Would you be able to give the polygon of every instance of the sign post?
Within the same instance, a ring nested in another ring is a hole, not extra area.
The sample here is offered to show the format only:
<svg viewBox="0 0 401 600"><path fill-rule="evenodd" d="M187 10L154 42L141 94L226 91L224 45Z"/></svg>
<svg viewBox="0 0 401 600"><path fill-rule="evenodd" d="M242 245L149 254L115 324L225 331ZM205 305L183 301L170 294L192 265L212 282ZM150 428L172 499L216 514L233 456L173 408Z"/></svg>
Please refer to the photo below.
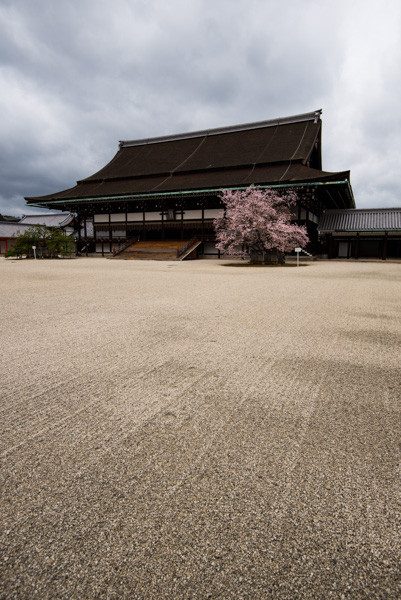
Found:
<svg viewBox="0 0 401 600"><path fill-rule="evenodd" d="M32 248L34 252L34 258L36 261L36 246L32 246Z"/></svg>
<svg viewBox="0 0 401 600"><path fill-rule="evenodd" d="M297 267L299 267L299 257L300 253L302 250L303 249L298 247L294 249L297 254Z"/></svg>

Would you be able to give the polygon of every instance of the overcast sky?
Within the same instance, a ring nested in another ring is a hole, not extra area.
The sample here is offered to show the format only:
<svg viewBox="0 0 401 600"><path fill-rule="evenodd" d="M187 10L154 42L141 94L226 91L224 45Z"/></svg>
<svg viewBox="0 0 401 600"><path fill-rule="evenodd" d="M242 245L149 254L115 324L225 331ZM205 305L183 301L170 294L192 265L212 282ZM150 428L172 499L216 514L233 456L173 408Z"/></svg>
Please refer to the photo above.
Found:
<svg viewBox="0 0 401 600"><path fill-rule="evenodd" d="M103 167L117 153L119 140L142 138L270 119L323 109L323 170L330 171L350 170L357 208L401 206L401 4L400 0L155 0L0 0L0 213L15 215L41 212L25 206L24 196L46 195L69 187Z"/></svg>

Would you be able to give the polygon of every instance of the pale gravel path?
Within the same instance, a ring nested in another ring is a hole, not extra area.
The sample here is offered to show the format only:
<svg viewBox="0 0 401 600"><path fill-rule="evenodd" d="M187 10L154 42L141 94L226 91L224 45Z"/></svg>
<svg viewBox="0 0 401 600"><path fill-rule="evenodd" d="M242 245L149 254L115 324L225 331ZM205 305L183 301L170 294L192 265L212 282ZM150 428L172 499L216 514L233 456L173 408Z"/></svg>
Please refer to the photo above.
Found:
<svg viewBox="0 0 401 600"><path fill-rule="evenodd" d="M401 264L320 262L300 268L270 268L228 267L218 261L171 263L82 259L61 261L0 261L0 311L1 456L4 461L1 483L1 599L250 599L401 598L400 394L401 374Z"/></svg>

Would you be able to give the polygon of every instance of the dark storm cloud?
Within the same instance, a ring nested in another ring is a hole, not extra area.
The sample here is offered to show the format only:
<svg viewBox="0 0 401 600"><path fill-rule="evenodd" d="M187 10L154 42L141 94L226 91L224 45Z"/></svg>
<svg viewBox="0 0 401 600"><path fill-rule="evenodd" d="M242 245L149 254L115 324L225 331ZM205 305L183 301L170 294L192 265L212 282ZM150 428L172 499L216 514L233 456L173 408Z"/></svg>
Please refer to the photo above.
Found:
<svg viewBox="0 0 401 600"><path fill-rule="evenodd" d="M388 1L386 13L376 1L369 4L307 0L282 3L277 1L171 0L96 2L85 0L60 1L0 0L0 111L0 213L28 213L22 197L48 194L74 185L76 180L94 173L114 156L120 139L133 139L273 118L323 108L323 167L331 171L351 169L355 196L359 206L400 205L401 196L396 167L400 160L400 121L398 117L400 39L399 22L401 12L396 2Z"/></svg>

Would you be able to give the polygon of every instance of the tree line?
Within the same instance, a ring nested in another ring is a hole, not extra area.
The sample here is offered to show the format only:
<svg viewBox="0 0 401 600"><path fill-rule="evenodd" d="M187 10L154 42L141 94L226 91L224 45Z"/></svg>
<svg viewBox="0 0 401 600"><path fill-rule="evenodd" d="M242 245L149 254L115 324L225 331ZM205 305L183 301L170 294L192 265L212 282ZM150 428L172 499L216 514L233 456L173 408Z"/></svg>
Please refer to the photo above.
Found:
<svg viewBox="0 0 401 600"><path fill-rule="evenodd" d="M5 256L22 258L24 255L27 258L34 256L33 246L37 257L44 258L49 258L70 255L75 251L75 243L73 239L67 235L62 229L40 225L33 225L16 237L15 242L12 247L8 249Z"/></svg>

